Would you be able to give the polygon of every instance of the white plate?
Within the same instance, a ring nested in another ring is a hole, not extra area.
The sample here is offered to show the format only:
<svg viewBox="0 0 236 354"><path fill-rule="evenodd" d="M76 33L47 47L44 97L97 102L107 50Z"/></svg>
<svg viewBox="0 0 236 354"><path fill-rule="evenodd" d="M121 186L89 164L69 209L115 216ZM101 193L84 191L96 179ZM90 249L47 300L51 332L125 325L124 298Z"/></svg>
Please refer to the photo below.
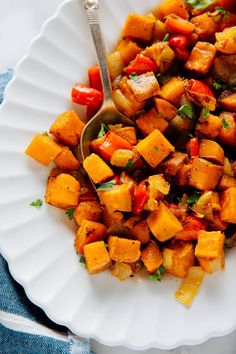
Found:
<svg viewBox="0 0 236 354"><path fill-rule="evenodd" d="M34 133L45 131L59 114L70 107L70 89L76 81L86 82L86 71L88 66L97 62L84 14L79 5L80 1L70 0L61 6L55 16L46 23L41 34L32 44L28 53L18 65L14 79L8 87L4 103L0 111L0 157L1 161L0 182L0 245L2 254L8 261L12 275L24 288L29 298L44 310L51 319L70 328L76 334L94 338L107 345L123 345L131 348L140 349L153 347L168 349L183 344L196 344L204 341L213 336L220 336L236 328L236 308L235 304L236 284L235 276L236 262L235 251L228 252L226 263L226 271L206 278L199 294L190 309L186 309L174 300L173 295L178 285L177 280L167 280L160 283L140 280L138 276L123 283L118 281L107 272L93 276L88 276L73 248L74 230L73 222L68 220L64 212L46 205L39 209L30 207L29 203L37 198L43 198L48 170L26 157L23 153ZM110 51L118 37L121 28L128 13L133 12L145 13L156 5L157 0L125 0L102 0L102 17L107 46Z"/></svg>

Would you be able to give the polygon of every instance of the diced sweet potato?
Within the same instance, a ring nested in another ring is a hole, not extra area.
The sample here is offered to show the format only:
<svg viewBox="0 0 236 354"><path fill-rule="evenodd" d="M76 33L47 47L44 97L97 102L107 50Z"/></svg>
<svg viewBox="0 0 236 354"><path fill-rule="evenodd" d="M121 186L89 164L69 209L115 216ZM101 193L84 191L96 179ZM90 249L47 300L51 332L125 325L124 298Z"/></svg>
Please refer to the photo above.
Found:
<svg viewBox="0 0 236 354"><path fill-rule="evenodd" d="M131 212L132 210L132 202L133 188L133 184L134 183L131 182L115 186L110 190L104 191L102 194L102 200L106 207L109 213L116 211Z"/></svg>
<svg viewBox="0 0 236 354"><path fill-rule="evenodd" d="M155 97L154 99L154 103L157 111L161 116L163 118L168 122L170 121L176 116L177 112L177 108L167 101L163 99Z"/></svg>
<svg viewBox="0 0 236 354"><path fill-rule="evenodd" d="M208 258L198 257L198 259L199 263L203 270L209 274L212 274L220 270L223 270L224 268L224 251L222 255L222 256L218 258L212 259Z"/></svg>
<svg viewBox="0 0 236 354"><path fill-rule="evenodd" d="M97 155L93 153L85 159L83 163L83 166L85 170L93 181L95 183L101 183L113 177L113 172L109 166Z"/></svg>
<svg viewBox="0 0 236 354"><path fill-rule="evenodd" d="M146 220L143 220L136 222L131 229L131 236L136 240L140 241L141 244L147 244L150 240L150 231L147 223Z"/></svg>
<svg viewBox="0 0 236 354"><path fill-rule="evenodd" d="M136 121L136 124L143 134L146 135L150 134L153 130L157 129L162 132L163 132L167 129L168 125L167 121L153 108L147 112L140 115Z"/></svg>
<svg viewBox="0 0 236 354"><path fill-rule="evenodd" d="M231 187L229 188L220 194L220 200L222 209L220 211L220 219L223 221L236 224L236 187Z"/></svg>
<svg viewBox="0 0 236 354"><path fill-rule="evenodd" d="M216 36L216 41L215 45L217 50L226 54L235 54L236 52L236 26L232 27L226 28L222 31L224 32L220 32L216 33L215 38Z"/></svg>
<svg viewBox="0 0 236 354"><path fill-rule="evenodd" d="M194 247L192 243L187 242L185 243L181 243L178 245L173 249L168 248L164 248L163 253L163 265L166 270L171 274L177 277L182 278L186 277L187 274L189 270L189 268L193 266L195 262L194 251Z"/></svg>
<svg viewBox="0 0 236 354"><path fill-rule="evenodd" d="M127 165L128 161L132 160L133 156L134 158L134 153L130 150L121 149L117 149L113 154L110 161L111 164L116 166L119 167L124 167Z"/></svg>
<svg viewBox="0 0 236 354"><path fill-rule="evenodd" d="M116 236L110 236L108 240L108 247L110 256L112 260L120 262L131 263L135 262L139 259L141 254L140 249L140 243L139 241L122 238L120 238Z"/></svg>
<svg viewBox="0 0 236 354"><path fill-rule="evenodd" d="M142 15L132 13L130 14L129 14L126 20L125 25L122 31L122 34L124 38L129 37L140 40L147 41L147 42L151 40L153 33L155 25L155 21L154 20Z"/></svg>
<svg viewBox="0 0 236 354"><path fill-rule="evenodd" d="M213 219L209 224L209 230L216 231L223 231L228 227L228 223L224 221L223 222L220 218L219 212L215 212L214 214L213 212Z"/></svg>
<svg viewBox="0 0 236 354"><path fill-rule="evenodd" d="M112 269L111 274L117 278L121 281L123 281L130 277L132 274L132 269L130 265L122 262L115 262L114 268Z"/></svg>
<svg viewBox="0 0 236 354"><path fill-rule="evenodd" d="M77 224L80 225L84 219L92 221L97 221L101 220L102 216L102 209L98 201L87 201L85 202L81 202L75 209L74 214L74 218Z"/></svg>
<svg viewBox="0 0 236 354"><path fill-rule="evenodd" d="M75 178L68 174L63 173L55 177L49 177L45 197L46 203L50 204L56 207L64 209L75 207L77 206L79 202L80 188L80 184Z"/></svg>
<svg viewBox="0 0 236 354"><path fill-rule="evenodd" d="M121 74L125 65L122 57L120 51L116 51L107 56L107 60L109 71L112 80L113 80Z"/></svg>
<svg viewBox="0 0 236 354"><path fill-rule="evenodd" d="M218 136L219 141L223 143L224 144L229 145L236 146L236 114L232 112L222 112L220 115L221 120L222 124L222 127Z"/></svg>
<svg viewBox="0 0 236 354"><path fill-rule="evenodd" d="M203 267L197 266L195 266L190 268L186 277L182 282L179 287L175 294L175 298L182 303L187 306L189 306L190 305L197 294L205 275L205 273L202 268Z"/></svg>
<svg viewBox="0 0 236 354"><path fill-rule="evenodd" d="M97 222L86 220L84 219L81 224L77 232L76 238L74 242L74 245L78 253L83 254L83 247L87 244L98 241L103 240L105 236L106 232L106 227L102 224Z"/></svg>
<svg viewBox="0 0 236 354"><path fill-rule="evenodd" d="M167 206L164 203L160 202L157 210L152 211L149 215L147 219L147 222L151 231L156 238L160 241L163 242L168 240L175 236L177 232L183 229L182 225Z"/></svg>
<svg viewBox="0 0 236 354"><path fill-rule="evenodd" d="M59 141L67 145L74 146L78 145L81 134L83 129L85 125L81 120L75 111L71 110L61 114L54 122L51 126L50 129L50 133L54 135Z"/></svg>
<svg viewBox="0 0 236 354"><path fill-rule="evenodd" d="M163 18L170 14L174 14L173 13L183 18L184 19L188 19L189 17L189 15L185 5L185 2L182 0L174 0L176 1L170 0L163 0L157 10L158 11L158 15L162 17L160 18Z"/></svg>
<svg viewBox="0 0 236 354"><path fill-rule="evenodd" d="M153 72L148 72L146 73L138 76L134 78L131 78L127 80L127 84L130 89L133 93L137 101L141 102L147 99L156 95L159 89L159 85L157 80Z"/></svg>
<svg viewBox="0 0 236 354"><path fill-rule="evenodd" d="M192 166L190 173L189 184L194 187L200 190L214 190L223 174L223 167L216 165L213 164L201 158L197 157L193 159Z"/></svg>
<svg viewBox="0 0 236 354"><path fill-rule="evenodd" d="M225 237L224 234L219 231L209 231L211 232L200 230L198 236L198 241L195 250L195 257L211 258L213 259L221 257L223 249L224 241Z"/></svg>
<svg viewBox="0 0 236 354"><path fill-rule="evenodd" d="M165 36L167 33L168 32L167 27L164 22L163 22L158 19L156 22L154 32L154 37L159 40L162 41Z"/></svg>
<svg viewBox="0 0 236 354"><path fill-rule="evenodd" d="M217 187L218 190L222 191L226 190L231 187L236 187L236 178L230 176L224 173Z"/></svg>
<svg viewBox="0 0 236 354"><path fill-rule="evenodd" d="M221 106L225 109L235 112L236 110L236 93L229 90L228 90L226 91L225 91L220 95L219 100L218 100Z"/></svg>
<svg viewBox="0 0 236 354"><path fill-rule="evenodd" d="M184 66L186 69L195 71L196 73L203 74L207 74L210 69L214 59L217 51L214 45L206 42L202 42L198 41L195 45L192 51L188 60L185 64Z"/></svg>
<svg viewBox="0 0 236 354"><path fill-rule="evenodd" d="M25 151L25 155L26 154L38 162L46 166L48 166L58 155L62 151L62 147L50 138L49 136L41 134L36 134L29 145Z"/></svg>
<svg viewBox="0 0 236 354"><path fill-rule="evenodd" d="M54 160L58 167L63 170L78 170L80 166L79 162L75 157L72 152L67 146L63 146L62 149L62 151L58 154Z"/></svg>
<svg viewBox="0 0 236 354"><path fill-rule="evenodd" d="M220 145L214 141L212 140L203 139L200 141L199 148L199 157L204 158L214 163L217 163L221 165L224 165L224 151Z"/></svg>
<svg viewBox="0 0 236 354"><path fill-rule="evenodd" d="M204 136L214 139L215 138L218 136L222 128L222 125L221 118L217 116L210 114L209 114L207 118L203 118L201 115L199 122L196 127L197 132Z"/></svg>
<svg viewBox="0 0 236 354"><path fill-rule="evenodd" d="M126 140L126 141L132 145L136 145L137 144L136 129L133 127L123 127L115 130L115 134L121 137Z"/></svg>
<svg viewBox="0 0 236 354"><path fill-rule="evenodd" d="M129 64L129 62L135 58L138 53L142 50L135 42L129 39L125 39L121 41L118 46L117 49L120 53L125 65Z"/></svg>
<svg viewBox="0 0 236 354"><path fill-rule="evenodd" d="M141 259L146 267L148 271L148 272L152 273L156 271L161 265L163 263L163 259L159 248L155 242L151 241L148 245L141 253Z"/></svg>
<svg viewBox="0 0 236 354"><path fill-rule="evenodd" d="M165 100L169 101L171 103L176 106L178 106L180 102L180 98L185 91L184 85L185 81L178 77L174 77L171 79L166 83L162 86L159 92L159 96Z"/></svg>
<svg viewBox="0 0 236 354"><path fill-rule="evenodd" d="M189 185L190 172L192 167L189 163L189 165L184 164L177 172L176 176L175 181L178 186L185 186Z"/></svg>
<svg viewBox="0 0 236 354"><path fill-rule="evenodd" d="M170 152L174 151L174 146L170 144L170 143L165 137L159 130L156 129L150 133L146 138L142 140L137 144L136 148L139 153L147 162L150 165L154 168L158 166L162 160L163 160L168 156Z"/></svg>
<svg viewBox="0 0 236 354"><path fill-rule="evenodd" d="M84 248L84 254L86 262L87 269L90 274L94 274L103 271L111 266L111 259L105 245L104 241L98 241L85 245Z"/></svg>
<svg viewBox="0 0 236 354"><path fill-rule="evenodd" d="M189 21L195 25L195 32L197 33L199 40L205 41L210 40L213 38L214 38L215 33L217 30L217 24L213 19L208 13L204 13L204 14L199 15L192 18L192 19Z"/></svg>
<svg viewBox="0 0 236 354"><path fill-rule="evenodd" d="M213 211L219 211L221 208L219 197L219 193L218 193L214 191L211 192L212 198L211 203L212 201L212 207Z"/></svg>
<svg viewBox="0 0 236 354"><path fill-rule="evenodd" d="M184 153L176 151L172 153L169 158L162 163L161 166L164 170L166 174L173 176L175 176L184 164L185 161L188 155Z"/></svg>
<svg viewBox="0 0 236 354"><path fill-rule="evenodd" d="M152 59L156 62L158 69L160 73L165 73L170 67L175 57L175 53L174 52L168 44L167 42L158 42L153 44L145 49L144 54Z"/></svg>

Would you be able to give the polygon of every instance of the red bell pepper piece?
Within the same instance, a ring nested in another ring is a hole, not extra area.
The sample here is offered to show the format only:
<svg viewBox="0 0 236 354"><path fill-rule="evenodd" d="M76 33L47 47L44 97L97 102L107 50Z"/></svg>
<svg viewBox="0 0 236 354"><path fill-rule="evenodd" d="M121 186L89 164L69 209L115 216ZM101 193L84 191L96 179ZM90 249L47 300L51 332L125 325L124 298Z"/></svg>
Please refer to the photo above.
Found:
<svg viewBox="0 0 236 354"><path fill-rule="evenodd" d="M210 6L212 7L209 7L208 11L214 11L215 9L215 7L222 7L226 10L231 11L235 11L235 0L219 0L215 2Z"/></svg>
<svg viewBox="0 0 236 354"><path fill-rule="evenodd" d="M175 49L176 48L182 49L187 48L185 47L189 45L189 42L187 36L179 34L174 34L170 36L169 43L170 46Z"/></svg>
<svg viewBox="0 0 236 354"><path fill-rule="evenodd" d="M190 215L191 216L187 216L183 223L183 230L176 234L175 239L186 241L197 240L198 238L198 234L200 230L206 230L206 226L207 226L206 222L194 216Z"/></svg>
<svg viewBox="0 0 236 354"><path fill-rule="evenodd" d="M98 65L94 65L96 66L93 66L88 69L88 73L89 83L90 87L95 89L101 92L103 91L103 88L100 74L100 70Z"/></svg>
<svg viewBox="0 0 236 354"><path fill-rule="evenodd" d="M190 53L187 48L175 48L174 51L177 59L181 60L179 61L187 62L188 59L190 55Z"/></svg>
<svg viewBox="0 0 236 354"><path fill-rule="evenodd" d="M236 14L230 13L228 13L228 14L224 16L222 22L219 23L219 26L218 31L221 32L226 28L236 26Z"/></svg>
<svg viewBox="0 0 236 354"><path fill-rule="evenodd" d="M188 143L187 142L186 149L187 153L191 156L190 157L198 156L199 154L199 141L197 137L193 138L192 137Z"/></svg>
<svg viewBox="0 0 236 354"><path fill-rule="evenodd" d="M193 33L195 26L195 25L188 21L187 21L176 15L169 15L166 20L165 23L169 30L182 34L186 35L190 35Z"/></svg>
<svg viewBox="0 0 236 354"><path fill-rule="evenodd" d="M146 203L148 201L149 195L145 182L146 181L142 181L136 189L134 195L133 202L133 206L132 210L133 214L138 215L140 215L143 210Z"/></svg>
<svg viewBox="0 0 236 354"><path fill-rule="evenodd" d="M158 69L157 65L153 60L148 57L143 55L144 54L138 54L134 60L125 68L124 67L124 72L128 75L135 73L138 75L151 71L156 72Z"/></svg>
<svg viewBox="0 0 236 354"><path fill-rule="evenodd" d="M190 82L191 86L190 90L197 93L210 96L214 98L215 98L215 96L213 92L211 90L208 85L207 85L201 81L193 79L191 79Z"/></svg>
<svg viewBox="0 0 236 354"><path fill-rule="evenodd" d="M78 104L90 106L97 107L101 105L103 100L103 95L100 91L79 83L76 83L75 87L73 88L72 89L71 94L72 100L73 102Z"/></svg>
<svg viewBox="0 0 236 354"><path fill-rule="evenodd" d="M132 150L132 145L124 139L111 131L110 131L100 138L93 140L90 147L102 157L105 159L110 161L111 158L113 154L117 149L121 149Z"/></svg>

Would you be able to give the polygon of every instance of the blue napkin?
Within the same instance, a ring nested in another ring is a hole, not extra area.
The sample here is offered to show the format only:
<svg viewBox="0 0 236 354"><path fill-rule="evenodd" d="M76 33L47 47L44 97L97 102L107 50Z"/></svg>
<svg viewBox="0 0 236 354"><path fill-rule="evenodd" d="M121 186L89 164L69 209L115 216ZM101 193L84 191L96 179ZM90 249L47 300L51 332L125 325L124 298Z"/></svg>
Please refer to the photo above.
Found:
<svg viewBox="0 0 236 354"><path fill-rule="evenodd" d="M78 337L69 332L67 328L57 325L48 319L43 311L28 300L23 289L11 276L8 269L7 263L0 254L0 353L5 354L91 354L89 340ZM13 70L9 69L4 73L0 75L0 104L2 101L5 87L11 79L13 75Z"/></svg>

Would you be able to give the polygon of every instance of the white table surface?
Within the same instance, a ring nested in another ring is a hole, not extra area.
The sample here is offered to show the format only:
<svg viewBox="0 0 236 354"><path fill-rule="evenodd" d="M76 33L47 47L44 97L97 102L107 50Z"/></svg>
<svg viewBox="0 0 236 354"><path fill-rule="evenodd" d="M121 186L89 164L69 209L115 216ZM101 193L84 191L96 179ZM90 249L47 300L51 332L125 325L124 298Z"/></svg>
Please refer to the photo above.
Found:
<svg viewBox="0 0 236 354"><path fill-rule="evenodd" d="M63 0L0 0L0 45L1 51L0 58L0 72L5 70L7 68L14 68L19 59L23 56L26 51L30 41L38 34L44 21L55 12L56 8ZM236 332L234 332L224 337L212 339L205 343L197 346L187 347L187 346L168 351L153 349L142 351L135 351L120 347L106 347L93 340L91 340L92 349L98 354L169 354L173 353L178 354L236 354Z"/></svg>

